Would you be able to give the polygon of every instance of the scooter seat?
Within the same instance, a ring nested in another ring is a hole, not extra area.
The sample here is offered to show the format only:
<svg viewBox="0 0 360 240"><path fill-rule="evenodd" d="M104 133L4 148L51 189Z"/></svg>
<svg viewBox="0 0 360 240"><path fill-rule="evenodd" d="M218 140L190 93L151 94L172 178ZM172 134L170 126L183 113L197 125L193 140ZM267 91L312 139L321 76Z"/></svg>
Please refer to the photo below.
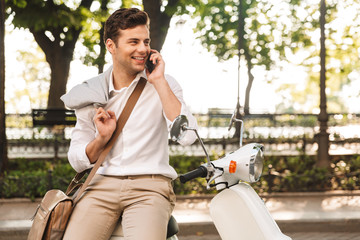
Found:
<svg viewBox="0 0 360 240"><path fill-rule="evenodd" d="M173 216L171 214L171 216L168 223L167 230L167 238L168 238L178 233L179 231L178 223L177 222Z"/></svg>

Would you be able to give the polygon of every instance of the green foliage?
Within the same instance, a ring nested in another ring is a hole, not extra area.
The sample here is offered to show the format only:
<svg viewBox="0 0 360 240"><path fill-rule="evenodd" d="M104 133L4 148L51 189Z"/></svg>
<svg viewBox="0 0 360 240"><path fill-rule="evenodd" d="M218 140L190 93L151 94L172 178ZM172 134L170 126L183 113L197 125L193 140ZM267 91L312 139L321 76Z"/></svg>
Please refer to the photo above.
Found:
<svg viewBox="0 0 360 240"><path fill-rule="evenodd" d="M250 57L251 65L263 65L268 71L276 58L273 57L275 52L280 53L280 57L285 58L285 46L290 42L296 42L309 44L310 37L303 33L298 33L293 35L289 28L289 13L286 9L290 4L277 4L270 1L232 1L228 0L224 1L213 0L205 1L198 0L196 1L189 1L186 6L179 6L179 14L190 14L195 18L199 18L195 31L200 39L205 48L206 48L221 60L226 60L238 55L238 45L242 49L242 53Z"/></svg>
<svg viewBox="0 0 360 240"><path fill-rule="evenodd" d="M357 49L360 47L359 34L360 27L358 11L360 7L360 2L356 0L354 1L327 1L326 22L325 28L326 34L326 73L327 107L330 112L346 112L346 107L344 104L344 95L349 96L346 86L355 79L353 76L358 73L359 65ZM295 82L283 85L279 89L279 94L285 96L291 94L291 99L285 99L279 108L279 112L285 109L291 110L295 101L306 112L310 112L314 109L317 109L319 104L319 85L320 65L319 56L320 52L319 19L320 15L319 10L320 5L319 2L309 1L292 1L292 14L288 14L289 28L284 29L287 37L291 37L291 41L283 47L288 49L288 61L303 67L308 74L306 81L301 89L297 88ZM342 16L347 16L345 20Z"/></svg>
<svg viewBox="0 0 360 240"><path fill-rule="evenodd" d="M69 1L65 1L57 2L59 1L27 0L18 0L16 1L6 0L7 13L14 16L13 23L16 27L21 28L21 27L34 29L35 31L48 30L51 28L66 27L72 26L78 29L81 28L81 24L84 19L84 15L82 13L82 7L75 9L70 8L67 4L69 4Z"/></svg>
<svg viewBox="0 0 360 240"><path fill-rule="evenodd" d="M170 165L174 167L178 174L183 174L193 170L197 168L202 164L206 162L206 158L202 157L186 156L179 155L177 156L170 156ZM206 180L202 178L198 178L190 181L183 185L178 178L173 182L174 192L177 194L183 195L186 194L206 194L210 192L206 188Z"/></svg>
<svg viewBox="0 0 360 240"><path fill-rule="evenodd" d="M60 96L65 93L69 70L73 56L75 45L82 30L84 23L87 19L86 10L90 8L94 0L90 0L74 1L70 0L64 1L57 1L51 0L47 1L41 0L14 1L6 0L6 12L13 25L17 28L21 28L28 29L33 35L35 40L46 55L46 61L49 63L51 71L51 81L48 99L48 107L52 107L59 108L63 107L63 103L60 99Z"/></svg>
<svg viewBox="0 0 360 240"><path fill-rule="evenodd" d="M260 193L267 192L292 192L315 191L342 190L360 190L359 180L360 176L360 155L344 156L333 156L331 162L331 169L325 169L316 167L316 158L312 156L299 155L301 156L270 156L265 158L263 174L259 182L252 184L255 190ZM75 172L68 163L66 158L55 161L17 159L13 159L9 161L10 166L4 176L0 178L0 198L23 197L27 197L33 199L37 197L42 197L49 188L66 189ZM207 194L215 193L216 189L206 190L206 180L198 178L183 184L177 179L173 182L175 193L180 195L187 194ZM184 156L171 156L170 163L180 175L195 169L201 164L205 163L206 159L202 157ZM218 158L215 154L212 159Z"/></svg>
<svg viewBox="0 0 360 240"><path fill-rule="evenodd" d="M309 113L318 108L319 102L320 40L319 31L320 5L319 1L300 1L296 0L275 2L258 0L244 1L193 0L184 5L179 5L179 14L189 14L198 20L196 28L194 29L205 48L221 60L227 60L237 55L239 46L247 62L247 67L251 70L253 65L259 65L269 71L272 67L281 71L282 61L297 66L307 73L306 81L300 89L297 81L288 81L278 89L279 94L284 98L277 108L279 112L295 112L300 108ZM358 13L360 9L360 1L328 1L326 7L326 35L327 107L330 112L346 112L345 100L344 96L348 96L348 85L355 81L360 65L358 50L360 46L360 18ZM358 97L358 93L352 93L352 97ZM273 77L268 81L274 81L277 77Z"/></svg>
<svg viewBox="0 0 360 240"><path fill-rule="evenodd" d="M81 57L84 64L91 66L95 66L100 67L105 65L105 59L106 49L101 34L104 30L103 29L104 23L109 15L110 15L108 7L110 0L101 0L99 8L92 11L85 9L82 10L84 15L87 16L87 20L83 23L83 30L80 36L82 44L86 47L86 54ZM123 6L127 3L123 0L119 7Z"/></svg>
<svg viewBox="0 0 360 240"><path fill-rule="evenodd" d="M332 161L331 168L327 169L316 167L316 158L313 156L307 156L302 155L298 156L284 156L280 157L274 156L266 158L262 180L255 184L254 187L258 192L292 192L315 191L342 190L360 190L359 181L360 173L359 169L360 163L360 156L356 155L340 156L332 156L331 163Z"/></svg>
<svg viewBox="0 0 360 240"><path fill-rule="evenodd" d="M57 161L32 160L22 159L15 159L9 161L9 168L3 177L0 178L0 198L19 197L27 197L33 199L37 197L41 197L45 194L47 190L54 188L58 189L65 190L75 174L75 172L68 163L66 159L61 159Z"/></svg>
<svg viewBox="0 0 360 240"><path fill-rule="evenodd" d="M315 158L312 156L300 155L302 156L272 156L266 159L265 164L263 177L264 181L257 183L255 188L260 192L291 192L314 191L320 191L331 190L331 185L329 181L328 173L328 169L319 168L315 167Z"/></svg>
<svg viewBox="0 0 360 240"><path fill-rule="evenodd" d="M179 174L185 173L192 170L196 169L201 163L204 163L205 159L201 157L194 157L190 159L189 157L179 155L179 156L172 157L170 160L170 164L177 170ZM179 180L178 178L174 183L173 188L174 186L174 191L178 194L195 193L198 191L202 192L204 184L207 184L202 180L204 179L196 179L189 184L182 185Z"/></svg>
<svg viewBox="0 0 360 240"><path fill-rule="evenodd" d="M31 115L26 114L18 115L11 115L7 114L5 119L6 123L5 123L7 128L19 128L32 127L32 119Z"/></svg>

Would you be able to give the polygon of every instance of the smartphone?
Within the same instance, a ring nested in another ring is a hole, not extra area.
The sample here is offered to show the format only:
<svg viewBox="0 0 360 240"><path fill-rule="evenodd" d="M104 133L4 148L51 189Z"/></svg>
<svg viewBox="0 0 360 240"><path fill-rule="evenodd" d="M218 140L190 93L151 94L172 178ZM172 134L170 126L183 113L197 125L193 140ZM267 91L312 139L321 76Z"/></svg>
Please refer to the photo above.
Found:
<svg viewBox="0 0 360 240"><path fill-rule="evenodd" d="M152 53L151 52L146 62L146 67L151 74L153 70L154 70L155 66L151 60L150 62L150 57Z"/></svg>

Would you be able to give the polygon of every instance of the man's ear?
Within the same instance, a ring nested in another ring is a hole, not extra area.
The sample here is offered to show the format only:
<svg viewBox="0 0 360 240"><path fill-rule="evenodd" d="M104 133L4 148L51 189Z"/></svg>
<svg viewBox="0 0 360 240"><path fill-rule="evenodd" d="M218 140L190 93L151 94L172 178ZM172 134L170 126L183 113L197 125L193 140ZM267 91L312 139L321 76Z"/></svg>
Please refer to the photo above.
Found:
<svg viewBox="0 0 360 240"><path fill-rule="evenodd" d="M116 46L114 42L113 43L112 39L108 38L105 43L107 49L112 55L115 47L116 49Z"/></svg>

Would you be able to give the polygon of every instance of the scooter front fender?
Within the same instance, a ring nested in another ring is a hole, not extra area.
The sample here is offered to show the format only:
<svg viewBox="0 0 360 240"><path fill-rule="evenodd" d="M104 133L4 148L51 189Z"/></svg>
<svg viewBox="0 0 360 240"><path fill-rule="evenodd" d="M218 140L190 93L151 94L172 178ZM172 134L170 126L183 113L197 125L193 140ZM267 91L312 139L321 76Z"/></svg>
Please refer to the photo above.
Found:
<svg viewBox="0 0 360 240"><path fill-rule="evenodd" d="M210 204L210 213L216 227L222 239L225 240L253 239L260 240L291 240L291 238L283 234L278 226L270 214L263 201L253 189L251 186L245 183L240 183L222 191L213 198Z"/></svg>

